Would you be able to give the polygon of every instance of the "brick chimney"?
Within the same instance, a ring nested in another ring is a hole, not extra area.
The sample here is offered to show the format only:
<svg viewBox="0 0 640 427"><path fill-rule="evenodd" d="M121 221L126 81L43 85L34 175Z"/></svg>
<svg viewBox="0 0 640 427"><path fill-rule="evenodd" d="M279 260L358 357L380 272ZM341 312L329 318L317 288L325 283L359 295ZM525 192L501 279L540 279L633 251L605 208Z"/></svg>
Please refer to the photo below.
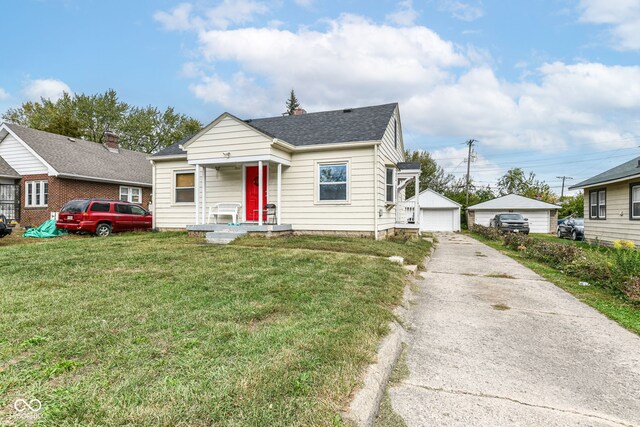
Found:
<svg viewBox="0 0 640 427"><path fill-rule="evenodd" d="M305 110L301 108L298 108L293 111L293 115L302 115L307 113L306 110Z"/></svg>
<svg viewBox="0 0 640 427"><path fill-rule="evenodd" d="M119 152L119 136L114 133L110 131L105 131L103 137L103 144L109 151L114 152Z"/></svg>

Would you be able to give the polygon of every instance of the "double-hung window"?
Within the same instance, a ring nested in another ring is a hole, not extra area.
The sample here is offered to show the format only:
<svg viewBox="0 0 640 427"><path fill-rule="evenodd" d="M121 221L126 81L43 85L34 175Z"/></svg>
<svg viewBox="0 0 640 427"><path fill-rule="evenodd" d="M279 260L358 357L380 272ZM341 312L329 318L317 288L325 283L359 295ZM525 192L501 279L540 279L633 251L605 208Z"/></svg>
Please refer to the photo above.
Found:
<svg viewBox="0 0 640 427"><path fill-rule="evenodd" d="M348 202L348 162L338 162L336 163L322 163L318 164L318 200L322 202Z"/></svg>
<svg viewBox="0 0 640 427"><path fill-rule="evenodd" d="M175 172L175 203L193 203L195 199L194 195L195 191L195 176L194 172Z"/></svg>
<svg viewBox="0 0 640 427"><path fill-rule="evenodd" d="M138 204L142 203L142 190L140 187L136 187L120 186L120 201L124 201L132 203L136 203Z"/></svg>
<svg viewBox="0 0 640 427"><path fill-rule="evenodd" d="M590 219L606 219L606 190L594 190L589 193L589 215Z"/></svg>
<svg viewBox="0 0 640 427"><path fill-rule="evenodd" d="M48 207L48 183L45 179L41 181L27 181L25 184L25 207Z"/></svg>
<svg viewBox="0 0 640 427"><path fill-rule="evenodd" d="M386 183L385 187L386 203L391 204L395 203L396 196L395 175L395 169L391 167L386 167Z"/></svg>
<svg viewBox="0 0 640 427"><path fill-rule="evenodd" d="M636 219L640 220L640 184L636 184L631 186L630 203L630 209L631 219Z"/></svg>

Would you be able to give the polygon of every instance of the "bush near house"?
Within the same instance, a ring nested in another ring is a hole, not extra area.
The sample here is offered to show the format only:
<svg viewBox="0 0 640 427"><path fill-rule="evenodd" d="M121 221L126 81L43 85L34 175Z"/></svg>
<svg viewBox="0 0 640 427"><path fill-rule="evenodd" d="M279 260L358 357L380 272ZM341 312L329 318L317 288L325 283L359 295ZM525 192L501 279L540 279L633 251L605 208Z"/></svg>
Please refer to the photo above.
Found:
<svg viewBox="0 0 640 427"><path fill-rule="evenodd" d="M520 252L524 257L538 261L563 272L586 281L592 284L613 289L621 293L630 301L640 301L640 251L634 250L628 245L618 245L619 248L594 248L571 245L519 234L502 234L491 228L478 225L474 225L472 232L490 240L499 241L506 247Z"/></svg>

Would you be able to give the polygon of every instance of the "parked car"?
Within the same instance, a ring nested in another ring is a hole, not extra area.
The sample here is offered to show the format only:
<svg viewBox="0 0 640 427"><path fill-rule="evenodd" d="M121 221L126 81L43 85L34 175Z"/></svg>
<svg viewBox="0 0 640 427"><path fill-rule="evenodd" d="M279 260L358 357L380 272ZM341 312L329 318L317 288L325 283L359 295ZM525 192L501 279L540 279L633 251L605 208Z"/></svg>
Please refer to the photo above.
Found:
<svg viewBox="0 0 640 427"><path fill-rule="evenodd" d="M136 204L120 201L101 199L76 199L66 203L59 213L56 227L71 232L85 232L94 234L104 238L114 232L148 229L152 229L152 214Z"/></svg>
<svg viewBox="0 0 640 427"><path fill-rule="evenodd" d="M569 218L557 227L557 236L560 238L569 237L573 240L584 240L584 219L580 218Z"/></svg>
<svg viewBox="0 0 640 427"><path fill-rule="evenodd" d="M495 215L490 221L490 227L494 227L498 229L503 232L514 232L519 233L529 234L530 230L529 226L528 219L523 217L523 215L516 213L501 213Z"/></svg>
<svg viewBox="0 0 640 427"><path fill-rule="evenodd" d="M11 234L13 229L11 225L8 221L5 215L1 214L0 215L0 238L2 238Z"/></svg>

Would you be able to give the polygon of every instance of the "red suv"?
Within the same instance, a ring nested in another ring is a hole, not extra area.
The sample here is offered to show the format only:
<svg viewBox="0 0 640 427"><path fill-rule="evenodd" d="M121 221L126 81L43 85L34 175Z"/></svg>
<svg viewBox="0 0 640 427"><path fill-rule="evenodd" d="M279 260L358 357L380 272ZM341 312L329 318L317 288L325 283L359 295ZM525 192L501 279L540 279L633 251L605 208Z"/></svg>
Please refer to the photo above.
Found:
<svg viewBox="0 0 640 427"><path fill-rule="evenodd" d="M76 199L66 203L59 214L55 227L73 232L80 231L94 233L102 238L108 236L113 232L152 228L152 214L136 204L126 202L102 199Z"/></svg>

